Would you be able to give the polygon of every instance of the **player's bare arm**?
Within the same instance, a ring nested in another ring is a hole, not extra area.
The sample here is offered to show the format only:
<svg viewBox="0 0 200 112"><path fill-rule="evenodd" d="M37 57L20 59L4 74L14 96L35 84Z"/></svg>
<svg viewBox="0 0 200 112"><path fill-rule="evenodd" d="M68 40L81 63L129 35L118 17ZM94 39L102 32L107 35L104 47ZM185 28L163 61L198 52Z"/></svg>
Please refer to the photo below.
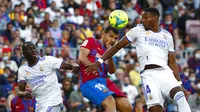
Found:
<svg viewBox="0 0 200 112"><path fill-rule="evenodd" d="M105 53L102 57L102 60L105 61L110 58L113 58L111 57L119 51L119 50L129 44L129 40L128 42L127 37L124 36L123 38L112 47L107 51ZM95 71L100 67L101 63L98 61L97 61L93 64L91 64L87 66L88 68L86 70L87 73L90 73Z"/></svg>
<svg viewBox="0 0 200 112"><path fill-rule="evenodd" d="M181 80L179 73L178 67L176 63L175 54L174 52L169 52L168 57L168 65L173 71L175 77L178 81L182 81Z"/></svg>
<svg viewBox="0 0 200 112"><path fill-rule="evenodd" d="M77 64L70 64L66 62L63 62L60 68L61 69L67 69L72 70L73 73L77 74L79 71L79 65Z"/></svg>
<svg viewBox="0 0 200 112"><path fill-rule="evenodd" d="M176 79L181 82L181 79L179 73L178 65L176 64L175 53L173 52L169 52L168 57L168 66L171 68ZM186 91L182 84L181 83L181 86L186 97L187 99L189 96L189 92L188 94L187 89Z"/></svg>
<svg viewBox="0 0 200 112"><path fill-rule="evenodd" d="M111 74L115 73L116 69L116 68L113 58L109 58L108 61L108 72ZM108 51L112 46L111 45L106 47Z"/></svg>
<svg viewBox="0 0 200 112"><path fill-rule="evenodd" d="M86 66L92 64L88 59L87 56L89 55L90 51L89 49L81 47L79 51L79 58L78 58L80 62L84 64Z"/></svg>
<svg viewBox="0 0 200 112"><path fill-rule="evenodd" d="M113 59L111 58L109 59L108 60L108 72L111 74L115 73L116 69L116 67Z"/></svg>

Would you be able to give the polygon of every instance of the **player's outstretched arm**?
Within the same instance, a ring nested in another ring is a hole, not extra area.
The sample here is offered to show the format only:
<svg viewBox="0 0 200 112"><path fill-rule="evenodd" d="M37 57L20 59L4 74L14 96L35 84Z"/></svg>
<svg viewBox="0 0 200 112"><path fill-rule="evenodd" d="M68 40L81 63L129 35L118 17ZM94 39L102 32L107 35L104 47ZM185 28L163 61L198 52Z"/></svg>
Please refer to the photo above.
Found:
<svg viewBox="0 0 200 112"><path fill-rule="evenodd" d="M102 63L113 56L115 54L122 48L129 44L129 41L128 41L126 36L123 37L123 38L112 47L107 51L105 52L102 58L103 59L99 59L101 60L95 62L96 63L87 66L88 68L86 70L87 73L90 73L95 71L99 68L101 64ZM100 61L102 60L102 62L101 63L99 61Z"/></svg>
<svg viewBox="0 0 200 112"><path fill-rule="evenodd" d="M122 39L113 46L107 51L106 51L102 57L103 61L105 61L110 58L113 58L111 57L115 54L122 48L129 44L129 42L126 36L125 35Z"/></svg>
<svg viewBox="0 0 200 112"><path fill-rule="evenodd" d="M66 69L73 70L71 71L75 74L79 73L79 69L80 69L78 64L73 63L75 64L70 64L66 62L63 62L60 68L61 69Z"/></svg>
<svg viewBox="0 0 200 112"><path fill-rule="evenodd" d="M108 61L108 72L111 74L115 73L116 69L115 63L113 59L114 58L109 58ZM108 50L113 46L109 45L111 46L106 46L106 50Z"/></svg>
<svg viewBox="0 0 200 112"><path fill-rule="evenodd" d="M113 59L111 58L109 59L108 60L108 72L111 74L115 73L116 69L115 63Z"/></svg>

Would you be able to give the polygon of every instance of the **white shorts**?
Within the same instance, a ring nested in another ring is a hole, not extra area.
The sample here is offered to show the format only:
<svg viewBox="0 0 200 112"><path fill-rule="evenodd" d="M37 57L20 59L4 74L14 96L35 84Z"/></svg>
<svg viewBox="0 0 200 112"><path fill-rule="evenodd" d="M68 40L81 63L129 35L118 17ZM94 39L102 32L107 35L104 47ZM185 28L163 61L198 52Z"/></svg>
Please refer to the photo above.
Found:
<svg viewBox="0 0 200 112"><path fill-rule="evenodd" d="M61 112L63 107L63 104L57 104L59 105L52 106L38 107L37 107L35 112Z"/></svg>
<svg viewBox="0 0 200 112"><path fill-rule="evenodd" d="M164 99L165 97L169 97L170 99L170 91L175 87L180 86L177 81L173 74L173 71L171 69L163 68L159 67L161 68L150 69L144 70L145 71L141 73L142 85L143 91L145 98L148 109L152 106L157 105L161 105L163 108Z"/></svg>

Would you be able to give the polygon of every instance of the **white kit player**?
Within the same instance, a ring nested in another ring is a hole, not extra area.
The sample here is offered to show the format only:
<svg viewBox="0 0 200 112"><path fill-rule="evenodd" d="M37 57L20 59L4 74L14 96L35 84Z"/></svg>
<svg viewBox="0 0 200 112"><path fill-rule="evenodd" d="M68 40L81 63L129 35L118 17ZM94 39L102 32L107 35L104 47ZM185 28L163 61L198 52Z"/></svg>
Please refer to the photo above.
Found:
<svg viewBox="0 0 200 112"><path fill-rule="evenodd" d="M76 65L72 65L65 62L61 59L56 58L51 56L48 56L38 57L37 54L36 46L30 42L27 42L23 44L22 49L23 54L26 59L28 63L21 66L18 71L18 78L19 90L18 95L21 97L33 95L36 99L37 103L36 104L36 112L60 112L62 107L62 99L60 86L59 86L57 77L56 73L56 69L66 69L73 70L71 71L75 74L79 72L79 66L75 64ZM29 92L24 90L26 86L27 82L29 84L32 91L32 94Z"/></svg>
<svg viewBox="0 0 200 112"><path fill-rule="evenodd" d="M157 9L153 8L148 8L143 11L142 17L142 24L137 26L133 28L128 32L126 34L121 40L105 53L102 58L101 58L93 64L89 65L86 71L88 73L95 72L100 65L106 60L110 58L118 51L125 46L133 41L137 42L136 43L136 48L137 58L140 64L141 72L141 77L143 85L143 94L144 92L146 102L149 112L163 112L163 108L164 98L168 97L172 99L177 103L179 112L191 112L190 108L186 99L188 97L188 93L182 85L182 82L180 78L178 68L175 59L174 46L173 42L173 38L169 32L165 30L160 28L158 23L159 13Z"/></svg>

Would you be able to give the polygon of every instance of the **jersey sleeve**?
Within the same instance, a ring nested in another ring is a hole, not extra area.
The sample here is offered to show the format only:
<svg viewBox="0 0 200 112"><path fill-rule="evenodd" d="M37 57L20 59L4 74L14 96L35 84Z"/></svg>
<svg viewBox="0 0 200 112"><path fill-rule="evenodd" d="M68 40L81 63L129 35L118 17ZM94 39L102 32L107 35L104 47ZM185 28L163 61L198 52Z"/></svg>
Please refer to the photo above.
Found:
<svg viewBox="0 0 200 112"><path fill-rule="evenodd" d="M176 51L174 49L174 45L173 38L170 34L169 43L169 50L167 51L172 52Z"/></svg>
<svg viewBox="0 0 200 112"><path fill-rule="evenodd" d="M23 65L19 68L18 73L18 82L26 82L25 77L25 75L28 74L24 71L22 66L26 66L24 65Z"/></svg>
<svg viewBox="0 0 200 112"><path fill-rule="evenodd" d="M63 59L56 58L52 56L45 56L47 62L50 68L56 69L60 69L60 68L62 64L63 61L64 63Z"/></svg>
<svg viewBox="0 0 200 112"><path fill-rule="evenodd" d="M128 41L131 42L135 40L138 35L138 27L135 27L133 28L126 33L125 35Z"/></svg>
<svg viewBox="0 0 200 112"><path fill-rule="evenodd" d="M85 40L80 47L81 47L91 50L94 48L95 39L93 38L89 38Z"/></svg>

